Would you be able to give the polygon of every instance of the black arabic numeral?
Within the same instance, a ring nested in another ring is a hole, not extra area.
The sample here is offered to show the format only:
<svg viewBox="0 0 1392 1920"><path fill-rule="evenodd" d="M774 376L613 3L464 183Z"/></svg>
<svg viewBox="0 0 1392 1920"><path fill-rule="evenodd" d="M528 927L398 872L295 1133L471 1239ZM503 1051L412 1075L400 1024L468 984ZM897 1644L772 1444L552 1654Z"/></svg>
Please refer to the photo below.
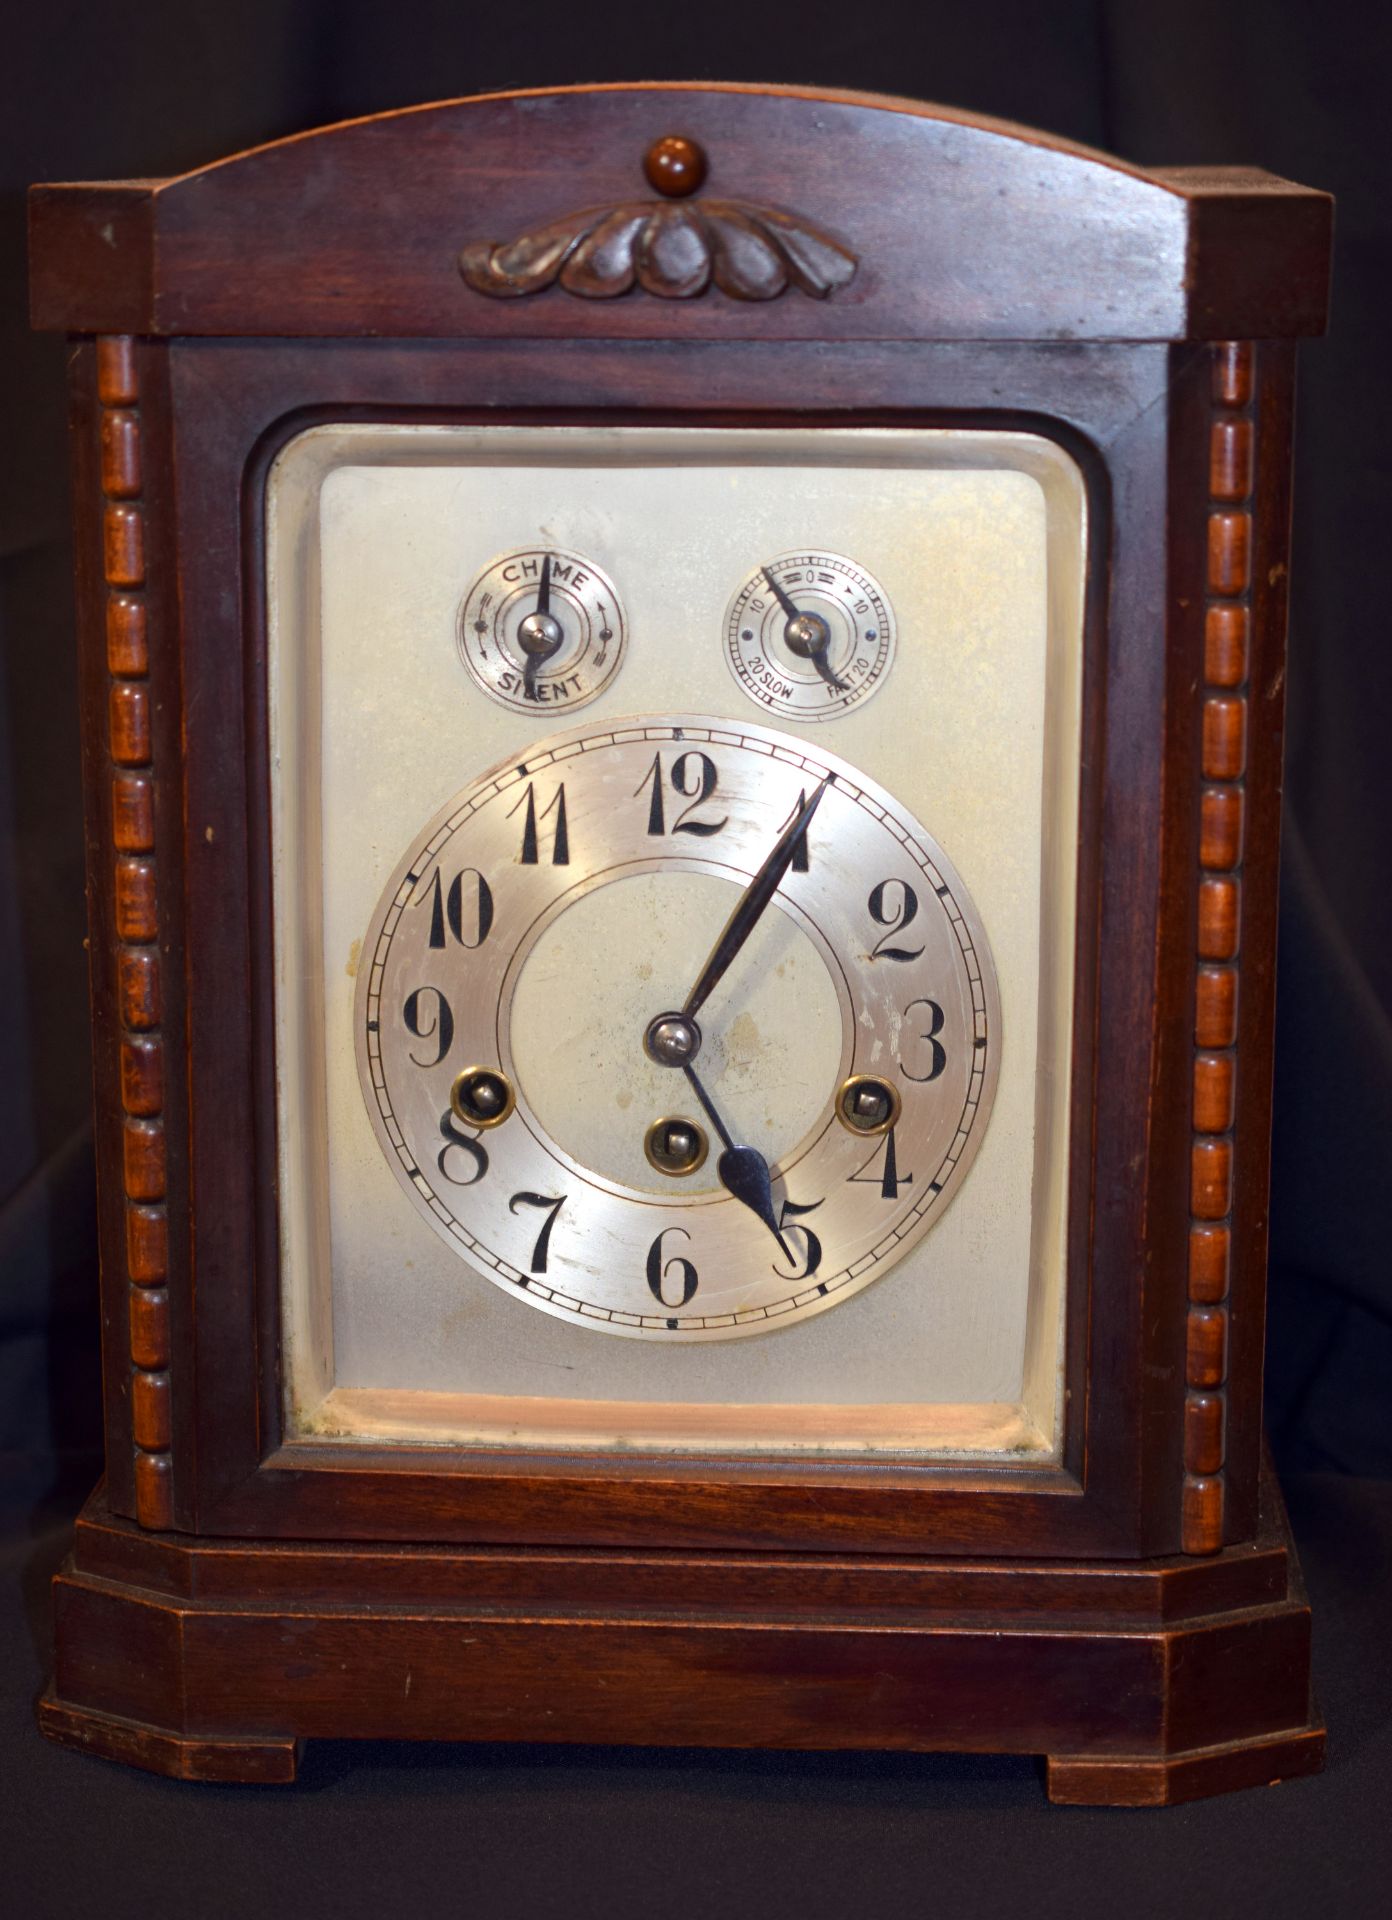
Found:
<svg viewBox="0 0 1392 1920"><path fill-rule="evenodd" d="M408 1057L419 1067L434 1067L440 1065L449 1053L454 1038L454 1019L448 1000L438 988L428 985L411 991L403 1004L403 1020L409 1033L417 1039L436 1041L437 1050L433 1058L424 1059L411 1052ZM430 1001L422 996L434 996L435 1005L432 1011Z"/></svg>
<svg viewBox="0 0 1392 1920"><path fill-rule="evenodd" d="M436 868L433 874L429 897L431 901L431 925L428 943L430 948L442 951L446 944L440 871ZM419 898L411 904L421 904L423 899Z"/></svg>
<svg viewBox="0 0 1392 1920"><path fill-rule="evenodd" d="M637 797L649 783L652 788L647 829L648 837L665 836L666 828L663 793L661 755L655 754L650 770L631 797Z"/></svg>
<svg viewBox="0 0 1392 1920"><path fill-rule="evenodd" d="M670 778L674 792L692 802L681 812L672 831L706 837L720 832L726 824L728 815L715 822L694 821L690 816L714 794L718 783L717 768L705 752L689 751L679 755L672 766ZM695 785L690 784L694 771Z"/></svg>
<svg viewBox="0 0 1392 1920"><path fill-rule="evenodd" d="M489 1155L480 1141L461 1131L460 1124L452 1110L447 1108L441 1116L439 1130L445 1144L437 1156L437 1165L442 1176L452 1184L459 1186L471 1186L484 1178L489 1166ZM474 1163L474 1171L468 1178L461 1178L452 1173L447 1162L451 1153L457 1150L464 1152Z"/></svg>
<svg viewBox="0 0 1392 1920"><path fill-rule="evenodd" d="M868 911L875 922L889 930L872 949L869 957L901 962L909 962L921 957L924 947L913 949L890 945L889 941L911 923L918 914L919 902L915 891L907 882L892 879L880 882L872 890L868 899ZM898 900L896 905L890 889L898 889Z"/></svg>
<svg viewBox="0 0 1392 1920"><path fill-rule="evenodd" d="M801 1271L794 1271L788 1277L796 1281L807 1280L816 1274L821 1262L823 1249L821 1239L811 1228L797 1224L798 1217L811 1213L823 1204L822 1200L806 1205L799 1205L786 1199L781 1204L778 1223L780 1232L801 1234L805 1244L805 1258ZM774 1271L779 1271L775 1263Z"/></svg>
<svg viewBox="0 0 1392 1920"><path fill-rule="evenodd" d="M465 869L455 876L446 895L446 918L451 933L458 943L470 951L482 945L492 926L494 911L492 892L485 877L477 869ZM472 922L477 936L472 939L466 938L464 905L465 881L471 877L477 881Z"/></svg>
<svg viewBox="0 0 1392 1920"><path fill-rule="evenodd" d="M912 1002L904 1009L905 1022L917 1007L928 1008L930 1016L928 1029L917 1037L927 1043L931 1051L929 1072L919 1075L909 1070L901 1057L899 1065L906 1078L919 1083L935 1080L944 1070L947 1058L944 1046L937 1037L943 1027L944 1015L941 1005L930 999L919 999Z"/></svg>
<svg viewBox="0 0 1392 1920"><path fill-rule="evenodd" d="M535 1207L546 1211L546 1217L535 1242L529 1270L534 1274L544 1274L547 1270L549 1242L555 1221L565 1202L566 1196L544 1196L531 1192L519 1192L511 1197L508 1210L515 1215L519 1206Z"/></svg>
<svg viewBox="0 0 1392 1920"><path fill-rule="evenodd" d="M554 813L551 865L570 865L565 788L563 783L559 784L551 802L538 814L533 782L528 782L524 795L508 811L509 818L525 805L522 845L518 863L525 865L539 865L540 834L538 825Z"/></svg>
<svg viewBox="0 0 1392 1920"><path fill-rule="evenodd" d="M670 1310L687 1306L697 1291L698 1277L694 1264L684 1257L675 1255L663 1262L662 1242L668 1234L679 1234L684 1238L691 1239L686 1229L674 1228L659 1233L650 1246L646 1262L646 1276L649 1290L661 1306ZM681 1298L671 1302L664 1296L663 1286L666 1276L675 1268L680 1276Z"/></svg>
<svg viewBox="0 0 1392 1920"><path fill-rule="evenodd" d="M913 1173L901 1174L898 1169L895 1135L896 1129L891 1127L882 1142L877 1143L875 1150L856 1172L849 1177L849 1183L877 1184L880 1188L881 1197L891 1201L898 1198L900 1187L913 1183ZM871 1174L867 1172L882 1151L884 1155L883 1172Z"/></svg>
<svg viewBox="0 0 1392 1920"><path fill-rule="evenodd" d="M677 756L670 769L669 780L674 793L690 803L682 810L671 828L672 832L707 837L720 832L727 823L728 815L715 822L690 818L715 793L718 783L717 767L706 753L692 750ZM661 754L657 753L634 798L651 785L647 832L650 837L664 836L667 832Z"/></svg>
<svg viewBox="0 0 1392 1920"><path fill-rule="evenodd" d="M457 874L445 891L439 867L434 870L427 893L419 896L412 905L421 905L429 898L431 906L431 922L428 942L429 948L441 950L446 947L446 926L459 946L472 950L482 945L492 927L494 912L493 896L487 881L477 869L466 869ZM474 915L469 916L477 936L472 939L466 938L464 905L465 881L472 877L477 883Z"/></svg>

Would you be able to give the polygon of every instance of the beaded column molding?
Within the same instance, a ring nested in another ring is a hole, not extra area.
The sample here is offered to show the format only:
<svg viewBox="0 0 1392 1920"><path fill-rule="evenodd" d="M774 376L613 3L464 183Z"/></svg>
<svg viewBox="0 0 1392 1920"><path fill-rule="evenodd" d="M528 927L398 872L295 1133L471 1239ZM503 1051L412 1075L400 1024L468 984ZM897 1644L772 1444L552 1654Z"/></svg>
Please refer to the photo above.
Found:
<svg viewBox="0 0 1392 1920"><path fill-rule="evenodd" d="M171 1523L168 1251L154 796L147 615L145 602L146 560L138 384L134 343L129 337L103 337L97 344L107 657L117 1006L120 1018L120 1078L131 1372L130 1387L137 1517L148 1528L167 1528Z"/></svg>
<svg viewBox="0 0 1392 1920"><path fill-rule="evenodd" d="M1192 1151L1188 1280L1183 1547L1190 1554L1216 1553L1223 1543L1226 1404L1232 1228L1236 1056L1251 608L1252 496L1254 481L1254 355L1251 343L1221 343L1214 348L1200 766L1201 775Z"/></svg>

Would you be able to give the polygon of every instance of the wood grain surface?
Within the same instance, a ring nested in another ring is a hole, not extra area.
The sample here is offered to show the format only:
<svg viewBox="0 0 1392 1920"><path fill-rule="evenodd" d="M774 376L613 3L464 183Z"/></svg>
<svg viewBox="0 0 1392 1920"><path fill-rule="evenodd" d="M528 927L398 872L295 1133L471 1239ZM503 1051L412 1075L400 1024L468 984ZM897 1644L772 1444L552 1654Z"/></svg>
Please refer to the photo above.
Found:
<svg viewBox="0 0 1392 1920"><path fill-rule="evenodd" d="M504 95L395 113L280 142L170 181L39 187L31 200L34 320L78 334L71 362L108 1473L58 1587L58 1675L41 1717L53 1737L190 1778L289 1778L300 1739L328 1733L995 1749L1046 1753L1058 1798L1158 1802L1309 1768L1320 1749L1308 1698L1308 1613L1259 1455L1294 337L1323 326L1331 215L1327 197L1249 170L1140 170L1044 136L913 103L798 89L650 86ZM307 424L345 420L989 426L1049 435L1078 461L1089 499L1062 1455L1051 1469L288 1443L281 1429L263 502L270 461ZM643 201L645 155L671 135L700 144L706 178L669 207L751 201L819 227L857 264L824 298L740 299L705 281L686 298L479 295L460 276L459 257L583 210Z"/></svg>
<svg viewBox="0 0 1392 1920"><path fill-rule="evenodd" d="M1139 169L1060 139L910 101L796 88L650 85L501 94L375 116L274 143L172 180L35 188L31 202L36 326L146 334L694 339L1153 339L1282 337L1322 331L1328 278L1329 198L1252 169ZM558 288L520 301L487 299L463 285L455 263L464 246L507 242L585 209L619 207L643 196L645 157L655 142L676 135L700 143L711 197L755 202L810 221L857 256L856 279L825 302L789 297L754 303L713 290L696 300L575 301Z"/></svg>
<svg viewBox="0 0 1392 1920"><path fill-rule="evenodd" d="M1142 1566L719 1554L483 1551L224 1542L151 1536L92 1500L80 1521L73 1559L57 1578L59 1666L39 1714L45 1732L70 1745L183 1779L289 1781L306 1738L586 1741L625 1744L1031 1752L1047 1755L1050 1797L1075 1803L1160 1804L1311 1771L1319 1765L1324 1733L1308 1701L1309 1618L1274 1481L1267 1482L1258 1543L1197 1562L1183 1556Z"/></svg>

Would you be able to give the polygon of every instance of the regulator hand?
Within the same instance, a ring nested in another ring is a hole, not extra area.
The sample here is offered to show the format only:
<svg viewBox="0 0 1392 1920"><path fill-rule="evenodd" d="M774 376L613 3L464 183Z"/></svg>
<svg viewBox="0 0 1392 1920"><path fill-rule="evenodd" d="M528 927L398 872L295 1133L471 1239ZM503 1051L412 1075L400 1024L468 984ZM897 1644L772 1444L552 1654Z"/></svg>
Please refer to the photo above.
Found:
<svg viewBox="0 0 1392 1920"><path fill-rule="evenodd" d="M784 638L790 649L799 657L809 659L820 677L829 685L839 691L848 691L846 685L833 671L827 657L831 637L828 625L819 615L806 613L797 608L785 589L780 584L766 565L761 569L763 576L786 618Z"/></svg>

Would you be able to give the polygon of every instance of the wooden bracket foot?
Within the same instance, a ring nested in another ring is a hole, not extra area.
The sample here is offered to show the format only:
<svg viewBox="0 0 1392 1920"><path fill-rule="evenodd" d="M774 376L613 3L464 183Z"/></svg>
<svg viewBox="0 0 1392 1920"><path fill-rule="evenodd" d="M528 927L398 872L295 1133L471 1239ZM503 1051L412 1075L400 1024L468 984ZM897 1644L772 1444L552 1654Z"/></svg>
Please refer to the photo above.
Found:
<svg viewBox="0 0 1392 1920"><path fill-rule="evenodd" d="M1325 1729L1313 1707L1308 1725L1279 1734L1203 1748L1163 1757L1116 1755L1101 1756L1049 1755L1044 1763L1048 1798L1056 1804L1155 1807L1171 1806L1249 1787L1277 1784L1319 1772L1324 1760Z"/></svg>
<svg viewBox="0 0 1392 1920"><path fill-rule="evenodd" d="M57 1743L173 1778L193 1781L283 1784L295 1779L302 1743L292 1738L239 1739L226 1735L201 1738L185 1736L130 1719L62 1703L49 1688L38 1705L40 1730Z"/></svg>

